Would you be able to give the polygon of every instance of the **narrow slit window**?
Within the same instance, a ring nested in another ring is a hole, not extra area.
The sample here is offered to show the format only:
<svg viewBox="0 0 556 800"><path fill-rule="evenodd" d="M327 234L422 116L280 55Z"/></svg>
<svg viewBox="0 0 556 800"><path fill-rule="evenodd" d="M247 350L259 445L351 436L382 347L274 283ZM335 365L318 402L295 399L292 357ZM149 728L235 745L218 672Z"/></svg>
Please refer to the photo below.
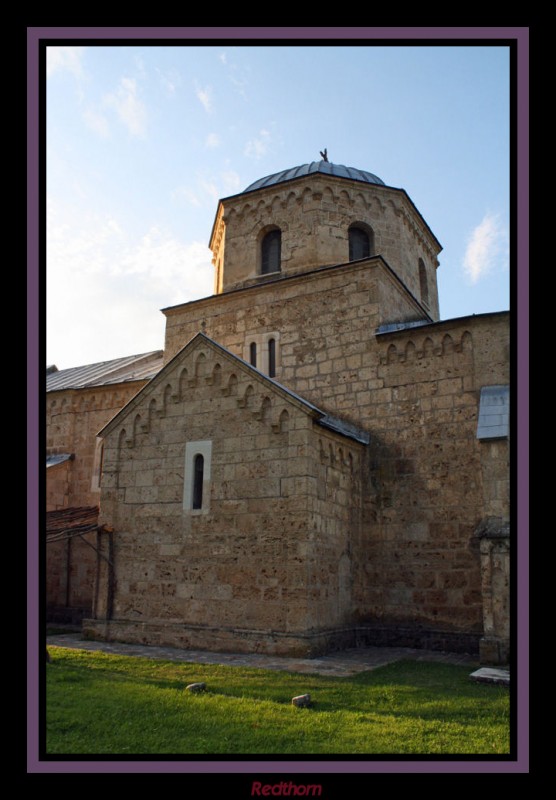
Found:
<svg viewBox="0 0 556 800"><path fill-rule="evenodd" d="M193 498L192 507L194 511L202 508L203 494L204 468L204 457L200 454L196 454L194 461L193 492Z"/></svg>
<svg viewBox="0 0 556 800"><path fill-rule="evenodd" d="M269 361L268 370L269 377L275 377L276 373L276 344L275 339L271 338L268 342L268 357Z"/></svg>
<svg viewBox="0 0 556 800"><path fill-rule="evenodd" d="M183 496L183 510L194 515L209 513L211 497L211 467L212 441L205 440L186 442L185 454Z"/></svg>
<svg viewBox="0 0 556 800"><path fill-rule="evenodd" d="M250 364L255 367L257 366L257 346L255 342L250 343Z"/></svg>

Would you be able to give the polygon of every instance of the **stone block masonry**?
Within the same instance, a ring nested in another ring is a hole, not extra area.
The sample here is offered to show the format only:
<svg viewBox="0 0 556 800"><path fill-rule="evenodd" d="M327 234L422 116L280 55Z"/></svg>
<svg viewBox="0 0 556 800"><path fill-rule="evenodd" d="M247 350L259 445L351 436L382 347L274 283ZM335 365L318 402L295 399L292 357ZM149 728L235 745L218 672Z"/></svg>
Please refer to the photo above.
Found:
<svg viewBox="0 0 556 800"><path fill-rule="evenodd" d="M199 647L247 650L256 646L274 652L305 654L323 647L331 624L339 628L348 620L352 586L350 529L358 524L362 444L316 425L313 411L241 364L200 339L178 357L160 381L156 378L124 414L110 423L105 439L104 472L112 488L103 489L101 521L115 528L113 559L115 572L114 603L108 620L109 569L100 574L95 619L85 622L88 635L105 635L139 642L146 636L163 644L178 644ZM184 508L184 461L188 442L211 442L211 479L207 491L208 511ZM221 378L216 386L212 379L216 370Z"/></svg>
<svg viewBox="0 0 556 800"><path fill-rule="evenodd" d="M507 560L502 542L478 535L493 517L504 527L509 519L508 438L477 436L479 397L485 387L507 388L509 359L508 314L485 314L440 322L435 271L440 245L407 195L357 172L312 165L272 179L220 202L211 238L216 274L216 296L166 309L164 368L105 427L101 520L114 532L101 537L108 560L100 559L93 615L84 628L89 635L248 652L311 654L356 644L400 644L477 651L500 660L507 651ZM266 248L271 234L274 249L271 261Z"/></svg>

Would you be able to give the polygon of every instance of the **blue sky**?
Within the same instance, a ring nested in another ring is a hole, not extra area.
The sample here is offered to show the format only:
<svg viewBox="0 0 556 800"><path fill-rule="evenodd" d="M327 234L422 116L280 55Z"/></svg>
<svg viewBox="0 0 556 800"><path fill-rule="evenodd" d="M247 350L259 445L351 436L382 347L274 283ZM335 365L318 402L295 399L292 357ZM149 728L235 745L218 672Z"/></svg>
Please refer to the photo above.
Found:
<svg viewBox="0 0 556 800"><path fill-rule="evenodd" d="M237 193L262 176L321 158L318 151L327 148L330 161L374 172L388 185L405 189L443 246L438 275L442 319L509 308L508 227L509 223L509 48L468 44L460 46L235 46L231 43L223 46L154 46L48 47L47 61L47 361L61 369L164 347L164 307L206 296L213 292L213 270L208 242L219 198Z"/></svg>

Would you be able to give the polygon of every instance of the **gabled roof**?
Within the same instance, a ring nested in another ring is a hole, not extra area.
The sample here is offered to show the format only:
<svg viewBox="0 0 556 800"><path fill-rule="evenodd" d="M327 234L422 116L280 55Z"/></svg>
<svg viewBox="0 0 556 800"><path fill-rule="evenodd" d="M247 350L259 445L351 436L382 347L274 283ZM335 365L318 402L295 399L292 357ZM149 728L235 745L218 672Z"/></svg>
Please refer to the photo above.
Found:
<svg viewBox="0 0 556 800"><path fill-rule="evenodd" d="M52 368L47 368L47 392L69 389L77 389L126 382L151 379L161 369L163 362L163 350L158 350L142 354L134 355L103 362L61 370L52 371Z"/></svg>
<svg viewBox="0 0 556 800"><path fill-rule="evenodd" d="M333 431L363 444L368 444L370 438L368 433L359 429L350 423L335 418L268 376L203 333L199 332L161 369L159 373L130 400L101 430L98 435L103 436L108 433L139 405L139 403L162 383L167 375L185 355L201 344L212 348L222 356L244 371L250 373L257 381L261 382L312 417L316 423Z"/></svg>

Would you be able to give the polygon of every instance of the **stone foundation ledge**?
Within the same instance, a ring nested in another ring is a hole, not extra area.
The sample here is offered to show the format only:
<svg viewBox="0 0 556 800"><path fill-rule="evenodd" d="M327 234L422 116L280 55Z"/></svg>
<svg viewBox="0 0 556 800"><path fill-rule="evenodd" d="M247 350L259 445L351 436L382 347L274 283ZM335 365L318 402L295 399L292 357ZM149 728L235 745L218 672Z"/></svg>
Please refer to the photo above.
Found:
<svg viewBox="0 0 556 800"><path fill-rule="evenodd" d="M271 632L254 630L185 625L174 623L83 619L82 636L87 639L202 650L248 654L257 653L280 656L310 658L354 647L375 646L406 647L421 649L441 650L447 652L477 654L480 634L463 634L395 626L353 626L314 632Z"/></svg>
<svg viewBox="0 0 556 800"><path fill-rule="evenodd" d="M510 640L506 638L491 636L484 636L480 641L480 663L486 665L500 666L509 664L510 659Z"/></svg>
<svg viewBox="0 0 556 800"><path fill-rule="evenodd" d="M474 655L479 655L479 644L482 633L450 631L440 629L426 628L421 625L407 625L391 623L378 624L371 623L356 626L356 647L368 646L401 647Z"/></svg>
<svg viewBox="0 0 556 800"><path fill-rule="evenodd" d="M45 618L48 624L68 624L76 626L80 625L83 619L89 617L91 613L91 607L74 607L47 605Z"/></svg>

